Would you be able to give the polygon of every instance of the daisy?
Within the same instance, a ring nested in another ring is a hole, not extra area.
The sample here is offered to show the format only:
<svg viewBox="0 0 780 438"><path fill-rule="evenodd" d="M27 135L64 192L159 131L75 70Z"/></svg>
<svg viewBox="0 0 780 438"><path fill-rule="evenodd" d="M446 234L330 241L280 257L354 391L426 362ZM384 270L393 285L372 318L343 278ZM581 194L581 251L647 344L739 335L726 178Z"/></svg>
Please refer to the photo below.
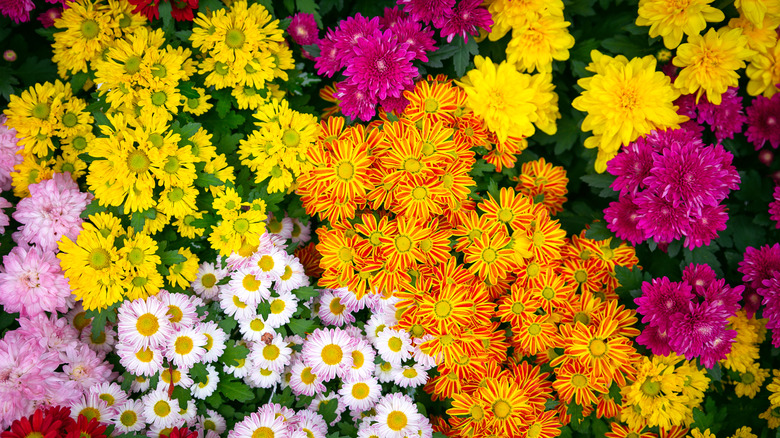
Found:
<svg viewBox="0 0 780 438"><path fill-rule="evenodd" d="M227 315L233 317L238 320L251 318L257 314L256 306L251 306L247 303L241 300L237 292L229 288L223 288L220 292L219 296L220 302L220 306Z"/></svg>
<svg viewBox="0 0 780 438"><path fill-rule="evenodd" d="M190 327L198 320L197 307L203 302L196 302L193 300L202 301L196 297L191 298L187 295L180 293L170 293L161 291L156 297L167 307L167 313L170 317L170 321L174 329L178 330L186 327Z"/></svg>
<svg viewBox="0 0 780 438"><path fill-rule="evenodd" d="M204 345L205 353L202 358L201 361L205 363L215 362L224 353L226 346L227 334L214 322L206 322L201 324L201 329L206 338L206 344Z"/></svg>
<svg viewBox="0 0 780 438"><path fill-rule="evenodd" d="M267 388L271 388L280 383L282 379L280 372L264 368L255 367L245 378L245 380L251 387Z"/></svg>
<svg viewBox="0 0 780 438"><path fill-rule="evenodd" d="M341 376L351 367L353 362L351 354L354 348L354 339L352 338L342 330L337 329L316 329L307 339L303 346L302 355L304 363L312 368L313 373L322 378L323 381L328 381L337 375Z"/></svg>
<svg viewBox="0 0 780 438"><path fill-rule="evenodd" d="M321 378L312 372L312 368L303 363L303 361L295 361L291 367L289 384L293 393L297 395L309 396L313 396L318 393L325 391L325 387Z"/></svg>
<svg viewBox="0 0 780 438"><path fill-rule="evenodd" d="M254 363L259 367L268 369L279 372L283 371L285 366L289 364L292 350L283 339L282 336L276 335L270 343L262 342L258 342L253 345L250 354Z"/></svg>
<svg viewBox="0 0 780 438"><path fill-rule="evenodd" d="M220 288L220 281L227 276L227 270L218 268L213 264L205 261L200 267L197 274L196 279L191 285L192 288L198 296L206 300L213 300L218 296Z"/></svg>
<svg viewBox="0 0 780 438"><path fill-rule="evenodd" d="M260 342L264 334L269 333L274 336L276 335L275 330L268 326L261 315L255 315L252 319L239 320L239 329L244 340L254 342Z"/></svg>
<svg viewBox="0 0 780 438"><path fill-rule="evenodd" d="M412 434L419 429L423 418L417 410L413 402L408 396L397 393L385 395L378 403L375 408L377 413L375 418L380 428L380 436L388 438L402 438Z"/></svg>
<svg viewBox="0 0 780 438"><path fill-rule="evenodd" d="M356 320L354 316L341 301L341 297L333 293L333 291L327 290L320 297L320 305L318 315L325 325L335 325L340 327L346 324L350 324Z"/></svg>
<svg viewBox="0 0 780 438"><path fill-rule="evenodd" d="M280 293L278 297L273 297L269 299L270 303L270 312L266 320L267 325L273 328L277 328L290 322L290 319L297 309L298 303L298 299L293 294L289 293Z"/></svg>
<svg viewBox="0 0 780 438"><path fill-rule="evenodd" d="M249 356L244 359L237 359L238 364L234 365L224 365L224 372L231 374L238 378L244 378L250 373L254 366L252 362Z"/></svg>
<svg viewBox="0 0 780 438"><path fill-rule="evenodd" d="M190 387L191 392L194 397L202 400L211 395L215 390L220 380L219 375L214 366L209 364L205 366L208 373L206 381L194 384Z"/></svg>
<svg viewBox="0 0 780 438"><path fill-rule="evenodd" d="M114 415L113 410L108 407L107 402L99 398L98 394L84 394L79 401L71 405L70 414L71 418L76 419L81 415L91 419L95 417L96 421L109 423L113 421Z"/></svg>
<svg viewBox="0 0 780 438"><path fill-rule="evenodd" d="M347 371L343 379L350 381L353 380L365 379L372 375L375 367L374 361L376 353L367 340L358 338L354 346L352 353L352 365Z"/></svg>
<svg viewBox="0 0 780 438"><path fill-rule="evenodd" d="M415 387L426 384L428 380L427 370L424 366L417 364L410 366L401 366L403 367L393 369L394 382L401 387Z"/></svg>
<svg viewBox="0 0 780 438"><path fill-rule="evenodd" d="M270 289L272 282L268 277L258 272L253 266L248 266L240 269L231 274L232 278L226 287L236 294L241 301L252 307L257 307L262 300L269 300L271 293Z"/></svg>
<svg viewBox="0 0 780 438"><path fill-rule="evenodd" d="M144 406L143 401L130 399L118 406L116 410L117 414L116 420L114 422L115 428L124 433L127 433L142 430L147 426L143 412Z"/></svg>
<svg viewBox="0 0 780 438"><path fill-rule="evenodd" d="M276 293L290 292L301 287L309 286L310 282L309 278L305 273L305 269L296 256L288 256L285 264L283 274L275 281L274 286Z"/></svg>
<svg viewBox="0 0 780 438"><path fill-rule="evenodd" d="M285 240L292 238L292 232L294 228L294 223L292 219L286 216L280 220L274 216L272 212L268 212L267 224L266 225L267 234L278 236Z"/></svg>
<svg viewBox="0 0 780 438"><path fill-rule="evenodd" d="M130 391L133 393L142 393L146 392L149 388L151 383L149 379L143 376L136 376L132 381L130 387Z"/></svg>
<svg viewBox="0 0 780 438"><path fill-rule="evenodd" d="M149 393L143 397L144 415L148 422L157 427L172 427L180 422L179 406L177 400L170 400L165 390L158 389Z"/></svg>
<svg viewBox="0 0 780 438"><path fill-rule="evenodd" d="M189 427L193 424L196 419L197 415L197 408L194 400L191 399L187 401L187 408L179 410L179 415L181 416L181 420Z"/></svg>
<svg viewBox="0 0 780 438"><path fill-rule="evenodd" d="M400 366L402 362L411 358L411 353L413 349L410 337L408 332L404 330L394 330L386 327L379 335L374 345L382 359L396 366Z"/></svg>
<svg viewBox="0 0 780 438"><path fill-rule="evenodd" d="M375 405L382 393L382 389L377 380L372 377L362 380L356 380L348 383L344 383L342 387L338 392L345 405L351 409L355 409L363 411L369 410Z"/></svg>
<svg viewBox="0 0 780 438"><path fill-rule="evenodd" d="M103 382L103 383L90 387L88 393L89 395L96 394L101 400L105 401L107 405L113 413L118 413L117 407L125 403L128 397L127 393L124 392L119 385L115 383Z"/></svg>
<svg viewBox="0 0 780 438"><path fill-rule="evenodd" d="M188 369L192 367L195 363L199 362L205 353L205 346L208 340L200 327L195 328L186 328L179 331L169 338L166 351L167 358L172 361L178 367Z"/></svg>
<svg viewBox="0 0 780 438"><path fill-rule="evenodd" d="M81 342L85 343L94 351L108 353L112 351L116 341L116 332L108 323L104 328L97 336L92 331L92 326L90 323L81 333L80 338Z"/></svg>
<svg viewBox="0 0 780 438"><path fill-rule="evenodd" d="M337 296L341 298L341 304L345 305L350 312L357 312L365 308L374 295L368 293L359 299L358 299L355 293L346 288L333 289L333 293Z"/></svg>
<svg viewBox="0 0 780 438"><path fill-rule="evenodd" d="M316 438L324 438L327 432L327 424L323 417L319 413L308 410L301 410L296 413L293 419L295 425L294 427L304 432L309 436L312 436Z"/></svg>
<svg viewBox="0 0 780 438"><path fill-rule="evenodd" d="M198 423L201 428L206 431L212 431L220 435L226 430L226 421L220 414L213 410L207 408L206 412L207 416L198 416Z"/></svg>
<svg viewBox="0 0 780 438"><path fill-rule="evenodd" d="M261 436L264 438L286 438L287 434L286 425L282 417L276 417L270 413L261 414L253 413L244 418L241 422L236 423L235 428L228 433L228 438L249 438Z"/></svg>
<svg viewBox="0 0 780 438"><path fill-rule="evenodd" d="M259 270L259 272L274 281L278 280L284 273L284 268L287 258L287 254L279 248L273 247L265 249L264 251L258 250L251 258L250 267Z"/></svg>
<svg viewBox="0 0 780 438"><path fill-rule="evenodd" d="M394 379L395 372L394 374L395 367L391 363L387 362L383 362L380 364L375 364L374 374L378 379L381 383L385 383L394 382L395 378Z"/></svg>
<svg viewBox="0 0 780 438"><path fill-rule="evenodd" d="M131 345L135 350L147 347L159 347L170 336L173 330L167 314L167 307L155 298L149 298L123 302L119 310L118 334L123 343Z"/></svg>
<svg viewBox="0 0 780 438"><path fill-rule="evenodd" d="M292 219L293 227L291 233L291 241L294 243L304 243L308 242L311 238L311 223L305 224L299 219L294 218Z"/></svg>
<svg viewBox="0 0 780 438"><path fill-rule="evenodd" d="M364 327L366 337L373 343L377 343L376 342L380 333L391 324L388 323L382 315L372 312L372 314L368 321Z"/></svg>
<svg viewBox="0 0 780 438"><path fill-rule="evenodd" d="M190 388L194 382L192 378L188 374L186 370L169 365L168 367L164 368L160 374L160 378L158 384L157 389L167 391L169 388L172 381L175 386L180 386L186 389Z"/></svg>

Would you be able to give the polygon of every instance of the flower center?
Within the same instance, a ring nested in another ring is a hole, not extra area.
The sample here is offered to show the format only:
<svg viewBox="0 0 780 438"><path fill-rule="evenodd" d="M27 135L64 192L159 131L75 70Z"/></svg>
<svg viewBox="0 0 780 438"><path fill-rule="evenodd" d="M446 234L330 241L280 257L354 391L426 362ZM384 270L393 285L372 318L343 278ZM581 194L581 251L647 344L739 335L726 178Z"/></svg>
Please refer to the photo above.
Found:
<svg viewBox="0 0 780 438"><path fill-rule="evenodd" d="M404 165L404 170L410 173L416 173L420 171L422 166L420 162L416 159L412 158L409 158L404 162L403 167Z"/></svg>
<svg viewBox="0 0 780 438"><path fill-rule="evenodd" d="M513 219L514 215L511 209L505 208L498 211L498 218L500 222L506 223L510 222Z"/></svg>
<svg viewBox="0 0 780 438"><path fill-rule="evenodd" d="M276 299L270 305L272 314L280 314L285 310L286 306L284 301L280 299Z"/></svg>
<svg viewBox="0 0 780 438"><path fill-rule="evenodd" d="M120 423L126 427L130 427L136 424L138 418L136 413L133 411L124 411L120 416Z"/></svg>
<svg viewBox="0 0 780 438"><path fill-rule="evenodd" d="M186 336L181 336L176 339L174 345L176 354L184 355L189 354L193 350L194 346L194 342L190 337Z"/></svg>
<svg viewBox="0 0 780 438"><path fill-rule="evenodd" d="M89 256L89 264L93 269L98 270L102 270L110 266L110 255L106 249L99 248L92 251Z"/></svg>
<svg viewBox="0 0 780 438"><path fill-rule="evenodd" d="M251 438L273 438L276 436L275 435L272 429L268 427L261 427L256 430L252 434Z"/></svg>
<svg viewBox="0 0 780 438"><path fill-rule="evenodd" d="M646 380L641 386L641 390L646 396L653 397L660 393L661 388L659 383L651 380Z"/></svg>
<svg viewBox="0 0 780 438"><path fill-rule="evenodd" d="M427 190L425 187L419 186L413 189L412 193L412 197L416 200L422 200L426 198L427 196Z"/></svg>
<svg viewBox="0 0 780 438"><path fill-rule="evenodd" d="M214 286L216 284L217 280L215 275L211 273L206 273L201 279L201 284L206 288L210 288Z"/></svg>
<svg viewBox="0 0 780 438"><path fill-rule="evenodd" d="M264 347L262 352L263 356L266 360L272 361L277 359L280 355L280 349L275 345L271 344Z"/></svg>
<svg viewBox="0 0 780 438"><path fill-rule="evenodd" d="M345 181L351 181L354 175L354 166L349 162L345 161L340 163L337 167L337 174L339 178Z"/></svg>
<svg viewBox="0 0 780 438"><path fill-rule="evenodd" d="M127 58L124 63L124 68L125 72L131 75L137 73L140 69L141 61L141 57L133 55Z"/></svg>
<svg viewBox="0 0 780 438"><path fill-rule="evenodd" d="M401 431L407 426L408 422L408 418L403 412L399 411L393 411L388 414L387 419L387 426L392 430L397 431Z"/></svg>
<svg viewBox="0 0 780 438"><path fill-rule="evenodd" d="M152 361L154 358L154 354L151 349L147 348L145 348L135 353L135 357L140 361L144 363L148 363Z"/></svg>
<svg viewBox="0 0 780 438"><path fill-rule="evenodd" d="M301 375L301 379L304 384L308 385L312 384L315 380L316 379L316 375L311 373L311 367L307 367L302 370Z"/></svg>
<svg viewBox="0 0 780 438"><path fill-rule="evenodd" d="M365 359L364 355L361 351L357 350L353 350L352 354L353 364L353 369L357 369L361 368L364 363Z"/></svg>
<svg viewBox="0 0 780 438"><path fill-rule="evenodd" d="M232 49L240 48L244 44L245 40L245 35L241 30L235 29L231 29L227 31L225 38L225 44Z"/></svg>
<svg viewBox="0 0 780 438"><path fill-rule="evenodd" d="M69 128L70 128L74 126L78 123L78 117L75 113L69 112L64 115L62 119L62 124Z"/></svg>
<svg viewBox="0 0 780 438"><path fill-rule="evenodd" d="M342 348L338 345L334 344L329 344L324 347L321 352L321 357L323 361L328 365L335 365L340 363L343 357L343 352Z"/></svg>
<svg viewBox="0 0 780 438"><path fill-rule="evenodd" d="M159 328L159 323L158 319L154 314L147 313L140 316L137 321L136 326L137 331L143 336L148 337L153 335L157 333Z"/></svg>
<svg viewBox="0 0 780 438"><path fill-rule="evenodd" d="M345 308L345 306L344 305L340 303L340 298L337 297L332 300L331 301L329 305L329 310L335 315L340 315L344 312Z"/></svg>
<svg viewBox="0 0 780 438"><path fill-rule="evenodd" d="M434 313L437 318L443 319L449 316L452 310L452 306L447 300L442 300L437 302L434 306Z"/></svg>
<svg viewBox="0 0 780 438"><path fill-rule="evenodd" d="M248 219L240 218L234 221L233 227L234 231L239 234L243 234L247 232L249 228L249 223Z"/></svg>
<svg viewBox="0 0 780 438"><path fill-rule="evenodd" d="M398 337L391 337L388 341L388 346L392 352L400 352L402 348L403 344L402 340Z"/></svg>
<svg viewBox="0 0 780 438"><path fill-rule="evenodd" d="M85 39L92 39L96 37L100 31L100 27L96 21L89 19L91 20L85 20L81 25L81 33Z"/></svg>
<svg viewBox="0 0 780 438"><path fill-rule="evenodd" d="M607 349L607 345L603 341L599 339L592 339L589 344L589 350L594 357L599 358L605 354Z"/></svg>
<svg viewBox="0 0 780 438"><path fill-rule="evenodd" d="M511 405L506 401L502 399L498 399L492 406L492 410L495 416L502 420L506 419L511 414L512 410Z"/></svg>
<svg viewBox="0 0 780 438"><path fill-rule="evenodd" d="M437 100L432 98L427 98L423 103L423 107L424 111L428 113L432 113L436 112L439 108L439 104Z"/></svg>
<svg viewBox="0 0 780 438"><path fill-rule="evenodd" d="M271 271L274 268L275 264L273 257L269 255L263 255L258 261L257 265L262 271L267 272Z"/></svg>
<svg viewBox="0 0 780 438"><path fill-rule="evenodd" d="M411 239L406 236L402 235L394 238L395 247L399 253L405 253L411 250L412 243Z"/></svg>
<svg viewBox="0 0 780 438"><path fill-rule="evenodd" d="M494 249L490 248L487 248L482 251L481 255L482 259L485 263L491 263L495 261L497 257L497 253Z"/></svg>
<svg viewBox="0 0 780 438"><path fill-rule="evenodd" d="M150 165L150 161L148 157L144 152L136 150L130 153L127 158L126 162L130 170L138 174L144 172L148 169Z"/></svg>
<svg viewBox="0 0 780 438"><path fill-rule="evenodd" d="M256 279L253 274L247 274L244 278L242 282L243 287L248 291L253 292L257 291L262 283Z"/></svg>
<svg viewBox="0 0 780 438"><path fill-rule="evenodd" d="M356 384L352 388L352 396L356 399L361 400L367 398L370 393L370 387L365 383L361 382Z"/></svg>
<svg viewBox="0 0 780 438"><path fill-rule="evenodd" d="M572 377L571 381L572 385L577 388L585 388L588 384L588 379L584 376L580 374L576 374Z"/></svg>
<svg viewBox="0 0 780 438"><path fill-rule="evenodd" d="M171 412L171 408L168 402L163 400L159 400L161 401L156 402L153 408L155 414L160 417L167 417Z"/></svg>

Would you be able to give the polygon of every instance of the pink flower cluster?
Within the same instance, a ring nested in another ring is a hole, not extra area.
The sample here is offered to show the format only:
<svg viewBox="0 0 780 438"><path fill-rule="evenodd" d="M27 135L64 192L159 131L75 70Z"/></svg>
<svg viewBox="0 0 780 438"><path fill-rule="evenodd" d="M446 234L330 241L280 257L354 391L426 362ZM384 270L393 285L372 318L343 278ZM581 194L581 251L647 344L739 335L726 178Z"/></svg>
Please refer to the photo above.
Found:
<svg viewBox="0 0 780 438"><path fill-rule="evenodd" d="M725 206L721 204L731 191L738 188L741 178L732 164L733 156L720 145L705 146L696 131L684 129L656 131L622 149L615 158L608 162L607 171L618 178L610 186L620 193L619 201L611 203L604 211L607 226L620 238L636 244L647 239L654 239L659 243L667 243L685 237L684 245L691 249L708 244L725 228L728 217Z"/></svg>
<svg viewBox="0 0 780 438"><path fill-rule="evenodd" d="M450 42L458 35L467 41L467 35L479 36L479 28L489 31L493 23L491 14L483 5L483 0L459 0L456 5L456 0L397 0L397 4L403 6L404 10L412 19L428 24L432 24L435 28L440 29L440 36Z"/></svg>
<svg viewBox="0 0 780 438"><path fill-rule="evenodd" d="M13 171L15 166L22 163L23 159L20 153L24 147L17 145L18 141L16 137L17 131L13 128L9 128L6 124L7 117L0 113L0 192L5 191L9 191L12 187L12 180L10 175Z"/></svg>
<svg viewBox="0 0 780 438"><path fill-rule="evenodd" d="M0 341L0 428L6 429L15 419L32 414L37 407L62 405L67 406L76 403L89 388L112 380L117 377L109 363L105 362L105 353L93 351L89 346L79 341L79 333L64 318L50 317L40 314L32 318L19 317L20 328L6 333Z"/></svg>
<svg viewBox="0 0 780 438"><path fill-rule="evenodd" d="M31 0L0 0L0 14L9 17L17 23L27 22L30 18L30 14L35 8L35 3ZM48 3L66 5L66 0L47 0ZM45 27L49 27L44 20L41 20Z"/></svg>
<svg viewBox="0 0 780 438"><path fill-rule="evenodd" d="M713 104L707 100L706 96L702 96L697 104L694 95L683 95L674 102L679 107L678 113L689 117L690 121L684 124L684 128L701 133L704 129L704 124L708 125L719 143L725 138L732 139L736 133L742 133L744 123L747 119L743 111L742 98L737 93L738 87L730 87L722 96L722 101L720 105Z"/></svg>
<svg viewBox="0 0 780 438"><path fill-rule="evenodd" d="M637 339L639 343L648 347L656 355L666 355L671 351L684 356L689 360L699 357L704 367L711 368L719 360L724 359L731 349L731 345L736 336L736 330L727 329L728 319L740 309L739 303L745 286L730 287L723 279L716 279L716 273L707 265L696 265L692 264L684 269L682 282L672 282L666 277L643 283L641 296L635 299L638 314L643 315L642 322L648 324Z"/></svg>
<svg viewBox="0 0 780 438"><path fill-rule="evenodd" d="M743 274L743 281L745 285L745 307L749 317L756 312L760 304L764 305L762 317L768 319L766 327L772 331L772 342L775 347L780 347L780 330L775 330L780 328L780 243L771 246L767 245L757 248L750 247L746 248L743 260L739 264L739 272Z"/></svg>
<svg viewBox="0 0 780 438"><path fill-rule="evenodd" d="M747 117L748 127L745 134L749 142L753 144L758 151L762 147L768 142L776 150L780 145L780 94L776 93L772 98L767 98L763 96L759 96L754 99L751 106L747 110Z"/></svg>

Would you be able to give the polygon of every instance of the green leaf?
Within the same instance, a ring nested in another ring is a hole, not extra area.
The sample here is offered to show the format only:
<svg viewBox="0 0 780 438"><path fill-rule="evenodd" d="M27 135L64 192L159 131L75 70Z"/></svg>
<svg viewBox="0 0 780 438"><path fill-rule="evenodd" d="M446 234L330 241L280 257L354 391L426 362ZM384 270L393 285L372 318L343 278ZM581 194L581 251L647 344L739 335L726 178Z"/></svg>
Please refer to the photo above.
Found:
<svg viewBox="0 0 780 438"><path fill-rule="evenodd" d="M309 320L305 320L296 318L292 318L289 323L288 326L293 333L300 336L305 337L306 334L311 332L316 325L313 321Z"/></svg>
<svg viewBox="0 0 780 438"><path fill-rule="evenodd" d="M319 296L320 291L314 288L314 286L307 286L301 287L296 289L292 291L295 296L300 300L304 301L309 299L315 297Z"/></svg>
<svg viewBox="0 0 780 438"><path fill-rule="evenodd" d="M453 57L455 72L456 76L460 77L464 76L470 63L471 56L479 53L477 44L473 36L469 35L468 40L464 45L462 38L456 37L459 49Z"/></svg>
<svg viewBox="0 0 780 438"><path fill-rule="evenodd" d="M493 179L491 178L488 183L488 192L493 199L497 201L500 199L500 191L497 182Z"/></svg>
<svg viewBox="0 0 780 438"><path fill-rule="evenodd" d="M188 259L183 255L178 253L178 250L169 250L167 251L158 251L157 255L161 257L161 263L168 266L183 262Z"/></svg>
<svg viewBox="0 0 780 438"><path fill-rule="evenodd" d="M74 94L77 94L82 91L85 84L87 80L91 76L86 72L79 72L72 76L70 83Z"/></svg>
<svg viewBox="0 0 780 438"><path fill-rule="evenodd" d="M123 380L121 385L121 389L126 392L129 391L131 385L135 377L132 373L126 371L122 374Z"/></svg>
<svg viewBox="0 0 780 438"><path fill-rule="evenodd" d="M267 319L271 309L270 308L270 302L266 301L261 301L259 305L258 306L258 313L264 318L262 319Z"/></svg>
<svg viewBox="0 0 780 438"><path fill-rule="evenodd" d="M643 281L643 275L641 270L638 266L634 266L630 269L624 266L617 265L615 268L615 277L618 281L623 289L628 291L633 290L641 289Z"/></svg>
<svg viewBox="0 0 780 438"><path fill-rule="evenodd" d="M232 379L228 380L219 381L217 390L228 399L240 402L246 402L254 399L254 392L245 383Z"/></svg>
<svg viewBox="0 0 780 438"><path fill-rule="evenodd" d="M189 370L190 377L194 380L195 383L204 383L208 381L208 371L204 363L198 362Z"/></svg>
<svg viewBox="0 0 780 438"><path fill-rule="evenodd" d="M121 304L121 300L102 310L87 310L85 317L92 319L91 325L92 323L91 335L94 337L98 337L104 330L106 321L116 322L117 318L116 310Z"/></svg>
<svg viewBox="0 0 780 438"><path fill-rule="evenodd" d="M334 399L320 401L317 411L325 419L326 423L330 423L334 421L337 417L336 410L338 406L338 402Z"/></svg>
<svg viewBox="0 0 780 438"><path fill-rule="evenodd" d="M615 382L613 382L609 389L609 397L612 398L615 403L621 403L622 398L620 386Z"/></svg>
<svg viewBox="0 0 780 438"><path fill-rule="evenodd" d="M131 215L130 224L133 228L135 232L140 232L143 230L146 219L146 215L145 212L133 212ZM154 210L153 208L149 210Z"/></svg>
<svg viewBox="0 0 780 438"><path fill-rule="evenodd" d="M720 382L722 378L722 370L719 363L716 362L714 366L711 368L706 369L708 375L713 380L711 381Z"/></svg>
<svg viewBox="0 0 780 438"><path fill-rule="evenodd" d="M209 173L200 172L194 182L197 186L201 187L206 188L210 186L220 186L225 183L214 175Z"/></svg>
<svg viewBox="0 0 780 438"><path fill-rule="evenodd" d="M605 198L618 197L619 193L613 190L610 186L615 179L615 177L607 173L599 174L584 175L579 178L593 188L601 189L598 193L599 197Z"/></svg>
<svg viewBox="0 0 780 438"><path fill-rule="evenodd" d="M613 37L605 39L601 42L601 46L608 50L615 55L623 55L630 58L646 55L648 50L641 47L627 36L623 34L618 34Z"/></svg>
<svg viewBox="0 0 780 438"><path fill-rule="evenodd" d="M80 215L81 218L86 219L90 216L101 212L105 212L107 209L99 204L99 200L95 199L91 201Z"/></svg>
<svg viewBox="0 0 780 438"><path fill-rule="evenodd" d="M224 352L220 358L220 362L226 365L231 366L235 366L239 365L239 360L246 358L249 353L249 349L242 345L236 345L234 340L230 340L226 343L226 347Z"/></svg>
<svg viewBox="0 0 780 438"><path fill-rule="evenodd" d="M598 221L590 224L590 228L586 231L585 236L586 238L591 239L598 241L602 241L611 238L615 238L614 234L606 228L606 223L602 221Z"/></svg>
<svg viewBox="0 0 780 438"><path fill-rule="evenodd" d="M172 398L178 400L179 407L183 410L187 408L188 401L192 398L190 390L184 388L180 386L175 386L173 391Z"/></svg>
<svg viewBox="0 0 780 438"><path fill-rule="evenodd" d="M223 410L228 408L233 409L232 407L227 404L223 403L223 400L218 391L216 391L206 398L205 400L212 408L220 410L219 411L222 415L227 417Z"/></svg>
<svg viewBox="0 0 780 438"><path fill-rule="evenodd" d="M495 172L495 167L492 163L487 163L484 159L480 158L476 162L473 166L470 172L470 176L474 177L478 177L482 176L486 172L491 173Z"/></svg>
<svg viewBox="0 0 780 438"><path fill-rule="evenodd" d="M225 316L217 325L222 329L229 335L232 331L237 325L237 321L233 318L229 316Z"/></svg>

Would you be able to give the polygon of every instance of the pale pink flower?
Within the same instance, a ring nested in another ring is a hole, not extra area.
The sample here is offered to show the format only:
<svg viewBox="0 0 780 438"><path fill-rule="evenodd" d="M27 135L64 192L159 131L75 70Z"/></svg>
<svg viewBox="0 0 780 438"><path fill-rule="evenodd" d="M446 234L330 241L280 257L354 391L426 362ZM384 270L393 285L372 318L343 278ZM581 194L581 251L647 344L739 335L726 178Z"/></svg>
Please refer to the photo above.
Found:
<svg viewBox="0 0 780 438"><path fill-rule="evenodd" d="M68 282L62 273L59 262L54 253L49 251L44 251L36 247L23 244L12 249L9 254L3 257L3 265L0 269L0 288L3 292L0 296L0 302L4 307L6 312L14 313L18 312L23 316L33 316L45 312L66 312L72 307L74 302Z"/></svg>

